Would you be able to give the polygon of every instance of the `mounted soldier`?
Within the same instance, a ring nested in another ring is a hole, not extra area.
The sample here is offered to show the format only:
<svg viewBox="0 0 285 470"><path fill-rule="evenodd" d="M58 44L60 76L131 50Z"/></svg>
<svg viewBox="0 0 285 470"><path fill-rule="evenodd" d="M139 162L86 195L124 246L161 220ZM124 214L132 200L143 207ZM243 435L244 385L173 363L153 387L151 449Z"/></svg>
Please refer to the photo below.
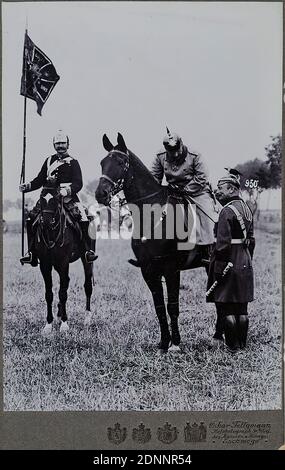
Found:
<svg viewBox="0 0 285 470"><path fill-rule="evenodd" d="M167 134L163 140L163 144L164 148L158 152L153 162L151 172L156 179L161 185L164 175L169 185L169 191L173 196L182 197L189 207L192 203L196 208L197 219L196 234L196 243L200 250L205 263L209 263L210 248L214 241L213 231L215 222L218 218L215 206L216 201L209 182L206 168L200 154L189 149L183 142L181 137L175 133L171 133L167 127Z"/></svg>
<svg viewBox="0 0 285 470"><path fill-rule="evenodd" d="M248 327L248 302L254 301L254 293L252 259L255 243L253 232L253 217L249 208L240 196L240 177L230 172L218 181L218 189L216 193L216 197L223 207L220 213L218 221L215 225L215 243L211 258L209 271L207 301L215 303L217 312L216 331L214 335L215 339L223 341L225 334L225 341L230 351L235 352L246 347Z"/></svg>
<svg viewBox="0 0 285 470"><path fill-rule="evenodd" d="M56 153L48 157L45 161L37 177L28 183L21 184L19 190L24 193L33 191L42 187L57 188L60 194L63 198L65 209L70 213L73 220L79 219L84 245L86 250L85 255L86 260L89 264L96 259L95 251L95 240L91 240L88 234L89 222L86 212L79 200L77 193L81 190L83 185L81 169L78 161L69 155L68 151L69 145L69 137L60 130L53 139L53 143ZM36 254L33 252L34 238L33 224L39 212L39 201L28 216L27 223L28 251L26 256L22 257L20 260L22 264L27 263L37 267L38 262Z"/></svg>

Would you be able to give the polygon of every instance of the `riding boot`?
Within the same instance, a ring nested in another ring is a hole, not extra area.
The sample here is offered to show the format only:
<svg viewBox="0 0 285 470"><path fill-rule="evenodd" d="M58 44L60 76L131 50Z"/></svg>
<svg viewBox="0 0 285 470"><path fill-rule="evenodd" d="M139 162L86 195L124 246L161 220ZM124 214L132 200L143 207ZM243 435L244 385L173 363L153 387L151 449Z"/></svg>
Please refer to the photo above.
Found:
<svg viewBox="0 0 285 470"><path fill-rule="evenodd" d="M38 260L36 255L34 252L34 236L32 226L33 222L29 217L26 221L27 236L28 242L28 251L26 255L20 259L21 264L29 264L35 268L38 264Z"/></svg>
<svg viewBox="0 0 285 470"><path fill-rule="evenodd" d="M213 338L217 340L224 341L224 336L223 338L224 330L224 315L221 313L217 312L217 318L215 328L215 333L213 337Z"/></svg>
<svg viewBox="0 0 285 470"><path fill-rule="evenodd" d="M88 231L89 225L89 221L81 221L80 224L82 231L83 241L86 252L85 253L85 258L87 263L90 263L96 260L99 257L95 254L95 250L96 240L90 238Z"/></svg>
<svg viewBox="0 0 285 470"><path fill-rule="evenodd" d="M249 320L247 315L240 315L236 317L238 325L239 341L241 350L242 348L243 350L246 346L247 337Z"/></svg>
<svg viewBox="0 0 285 470"><path fill-rule="evenodd" d="M201 261L202 265L208 267L210 263L210 245L199 245L200 252L201 256Z"/></svg>
<svg viewBox="0 0 285 470"><path fill-rule="evenodd" d="M239 340L238 327L236 319L237 318L233 315L226 315L225 318L224 323L225 341L226 345L231 352L235 352L239 349L240 345Z"/></svg>

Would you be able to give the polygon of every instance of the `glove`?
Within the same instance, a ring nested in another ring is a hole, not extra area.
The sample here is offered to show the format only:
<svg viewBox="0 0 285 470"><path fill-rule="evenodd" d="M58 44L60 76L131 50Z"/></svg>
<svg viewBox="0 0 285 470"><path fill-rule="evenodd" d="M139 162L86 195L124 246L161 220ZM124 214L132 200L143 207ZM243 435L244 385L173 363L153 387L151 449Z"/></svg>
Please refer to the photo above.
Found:
<svg viewBox="0 0 285 470"><path fill-rule="evenodd" d="M59 192L62 197L64 197L68 195L68 190L65 188L61 188Z"/></svg>
<svg viewBox="0 0 285 470"><path fill-rule="evenodd" d="M30 190L31 188L31 183L24 183L19 186L19 191L23 193L24 193Z"/></svg>

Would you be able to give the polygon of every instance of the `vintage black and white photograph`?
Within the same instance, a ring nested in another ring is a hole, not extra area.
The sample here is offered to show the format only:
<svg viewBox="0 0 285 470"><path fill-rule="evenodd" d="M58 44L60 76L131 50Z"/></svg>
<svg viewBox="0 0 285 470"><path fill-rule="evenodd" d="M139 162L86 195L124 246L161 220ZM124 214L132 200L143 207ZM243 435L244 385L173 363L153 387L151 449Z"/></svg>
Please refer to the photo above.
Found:
<svg viewBox="0 0 285 470"><path fill-rule="evenodd" d="M2 99L3 238L3 411L76 411L213 412L281 410L282 401L281 165L282 155L282 2L51 2L2 2ZM204 432L203 418L194 425Z"/></svg>

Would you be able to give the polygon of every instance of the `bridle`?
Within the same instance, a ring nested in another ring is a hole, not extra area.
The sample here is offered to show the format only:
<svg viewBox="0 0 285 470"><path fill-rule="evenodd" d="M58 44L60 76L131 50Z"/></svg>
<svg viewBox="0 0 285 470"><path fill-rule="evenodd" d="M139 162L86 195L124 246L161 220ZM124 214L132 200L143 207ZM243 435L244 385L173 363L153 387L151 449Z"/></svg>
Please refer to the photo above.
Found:
<svg viewBox="0 0 285 470"><path fill-rule="evenodd" d="M123 174L122 178L119 178L116 182L111 179L108 175L102 174L100 178L100 179L104 179L111 183L112 185L111 192L110 190L109 194L111 198L116 194L123 189L125 182L126 175L130 167L130 165L129 154L118 150L111 150L108 155L109 156L113 153L117 153L121 154L125 157L127 157L123 168ZM148 199L155 196L164 190L161 187L160 189L146 196L141 197L136 199L131 202L135 203L138 202L142 200ZM129 186L132 181L134 177L132 174L129 180ZM111 200L108 205L111 206Z"/></svg>
<svg viewBox="0 0 285 470"><path fill-rule="evenodd" d="M111 183L112 185L111 191L109 193L111 197L112 197L123 189L125 181L126 175L130 167L130 163L129 156L128 154L118 150L111 150L108 155L112 157L112 154L120 154L127 158L125 160L123 170L123 176L116 181L112 180L108 175L102 174L100 178L100 179L104 179Z"/></svg>
<svg viewBox="0 0 285 470"><path fill-rule="evenodd" d="M61 236L61 242L59 246L62 247L64 244L64 237L66 226L66 215L64 209L63 202L63 198L62 196L59 205L58 203L55 211L48 209L41 209L41 214L39 228L40 235L43 242L47 249L51 249L55 247ZM54 214L54 222L56 219L57 214L58 216L58 221L56 224L52 224L49 228L53 231L58 230L55 240L51 241L49 238L49 232L47 229L47 238L45 234L42 214L44 213Z"/></svg>

